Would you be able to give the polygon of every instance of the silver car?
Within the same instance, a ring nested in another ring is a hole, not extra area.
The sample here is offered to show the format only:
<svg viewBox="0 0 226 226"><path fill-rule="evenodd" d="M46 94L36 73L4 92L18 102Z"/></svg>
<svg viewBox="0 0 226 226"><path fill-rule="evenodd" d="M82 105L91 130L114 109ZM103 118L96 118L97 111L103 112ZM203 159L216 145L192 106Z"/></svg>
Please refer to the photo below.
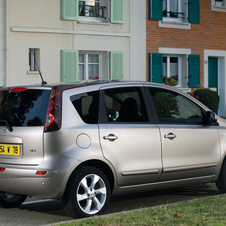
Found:
<svg viewBox="0 0 226 226"><path fill-rule="evenodd" d="M121 193L189 185L193 184L215 182L221 192L226 192L226 164L225 160L226 146L226 121L220 118L197 100L191 96L165 85L143 82L94 81L74 84L65 84L36 86L10 87L0 89L0 205L5 208L16 207L23 203L27 196L35 196L39 198L62 199L65 211L72 217L86 217L104 213L108 205L111 195Z"/></svg>

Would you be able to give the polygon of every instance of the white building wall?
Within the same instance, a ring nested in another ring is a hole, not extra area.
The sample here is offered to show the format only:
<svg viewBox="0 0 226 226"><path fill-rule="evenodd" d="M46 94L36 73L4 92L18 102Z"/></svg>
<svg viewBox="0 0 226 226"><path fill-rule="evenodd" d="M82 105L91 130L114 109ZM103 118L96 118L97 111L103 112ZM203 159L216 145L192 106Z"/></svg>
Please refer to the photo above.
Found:
<svg viewBox="0 0 226 226"><path fill-rule="evenodd" d="M139 80L146 81L146 1L140 0L130 0L130 80Z"/></svg>
<svg viewBox="0 0 226 226"><path fill-rule="evenodd" d="M5 0L0 0L0 86L4 86L5 82L5 67L6 63L5 59L6 41L5 24L6 26L6 13L5 15L6 9L5 10L6 6Z"/></svg>
<svg viewBox="0 0 226 226"><path fill-rule="evenodd" d="M145 80L146 76L146 5L145 1L135 0L125 0L125 5L124 24L101 23L97 24L90 22L61 20L60 15L60 1L52 0L34 0L30 1L24 0L8 0L9 8L9 38L8 42L10 58L8 62L7 79L5 85L39 84L41 81L39 74L34 72L30 73L29 69L28 54L29 48L36 48L40 49L40 69L44 79L49 83L60 82L60 73L61 69L60 56L60 50L101 51L104 57L103 62L103 73L109 75L109 59L107 59L110 51L124 51L124 80Z"/></svg>
<svg viewBox="0 0 226 226"><path fill-rule="evenodd" d="M29 63L28 58L29 52L29 48L36 48L40 49L40 70L42 74L44 80L49 83L55 83L60 82L60 49L71 49L73 39L72 35L58 34L41 33L23 32L13 32L13 35L11 32L10 43L10 69L7 78L7 86L15 85L40 84L41 80L40 76L38 72L29 72Z"/></svg>

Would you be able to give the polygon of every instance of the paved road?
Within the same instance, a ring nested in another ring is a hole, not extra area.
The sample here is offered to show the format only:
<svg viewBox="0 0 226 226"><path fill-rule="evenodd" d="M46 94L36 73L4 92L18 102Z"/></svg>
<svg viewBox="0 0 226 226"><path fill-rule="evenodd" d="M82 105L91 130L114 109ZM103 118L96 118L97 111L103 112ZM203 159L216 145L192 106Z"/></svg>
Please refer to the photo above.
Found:
<svg viewBox="0 0 226 226"><path fill-rule="evenodd" d="M158 205L172 203L180 201L189 200L196 198L204 197L219 194L215 186L211 184L202 185L176 189L171 189L159 191L155 191L132 194L130 194L114 197L112 199L106 213L114 213L122 211L131 210L138 208L150 207ZM72 218L67 216L67 215L64 211L62 204L60 200L40 200L33 198L28 198L19 208L11 209L0 209L0 225L3 226L23 226L33 226L49 224L56 223L64 221L73 220Z"/></svg>

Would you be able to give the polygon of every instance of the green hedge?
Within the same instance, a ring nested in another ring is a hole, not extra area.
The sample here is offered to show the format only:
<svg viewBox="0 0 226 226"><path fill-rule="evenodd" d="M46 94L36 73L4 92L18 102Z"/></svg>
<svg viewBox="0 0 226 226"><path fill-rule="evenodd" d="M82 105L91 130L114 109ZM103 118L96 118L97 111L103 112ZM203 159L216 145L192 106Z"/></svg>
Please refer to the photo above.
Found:
<svg viewBox="0 0 226 226"><path fill-rule="evenodd" d="M209 108L214 112L217 113L219 108L219 103L220 99L219 96L216 91L213 91L209 89L199 89L194 92L194 96L195 95L199 96L199 101L201 102Z"/></svg>

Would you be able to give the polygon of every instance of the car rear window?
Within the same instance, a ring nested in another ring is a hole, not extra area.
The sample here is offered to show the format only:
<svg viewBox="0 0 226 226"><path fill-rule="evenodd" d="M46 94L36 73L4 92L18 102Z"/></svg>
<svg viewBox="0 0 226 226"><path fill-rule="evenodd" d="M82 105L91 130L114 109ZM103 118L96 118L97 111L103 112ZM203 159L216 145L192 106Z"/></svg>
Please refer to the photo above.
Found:
<svg viewBox="0 0 226 226"><path fill-rule="evenodd" d="M44 126L49 99L51 90L30 89L20 92L13 92L10 90L0 90L0 126L5 126L5 120L12 126Z"/></svg>

